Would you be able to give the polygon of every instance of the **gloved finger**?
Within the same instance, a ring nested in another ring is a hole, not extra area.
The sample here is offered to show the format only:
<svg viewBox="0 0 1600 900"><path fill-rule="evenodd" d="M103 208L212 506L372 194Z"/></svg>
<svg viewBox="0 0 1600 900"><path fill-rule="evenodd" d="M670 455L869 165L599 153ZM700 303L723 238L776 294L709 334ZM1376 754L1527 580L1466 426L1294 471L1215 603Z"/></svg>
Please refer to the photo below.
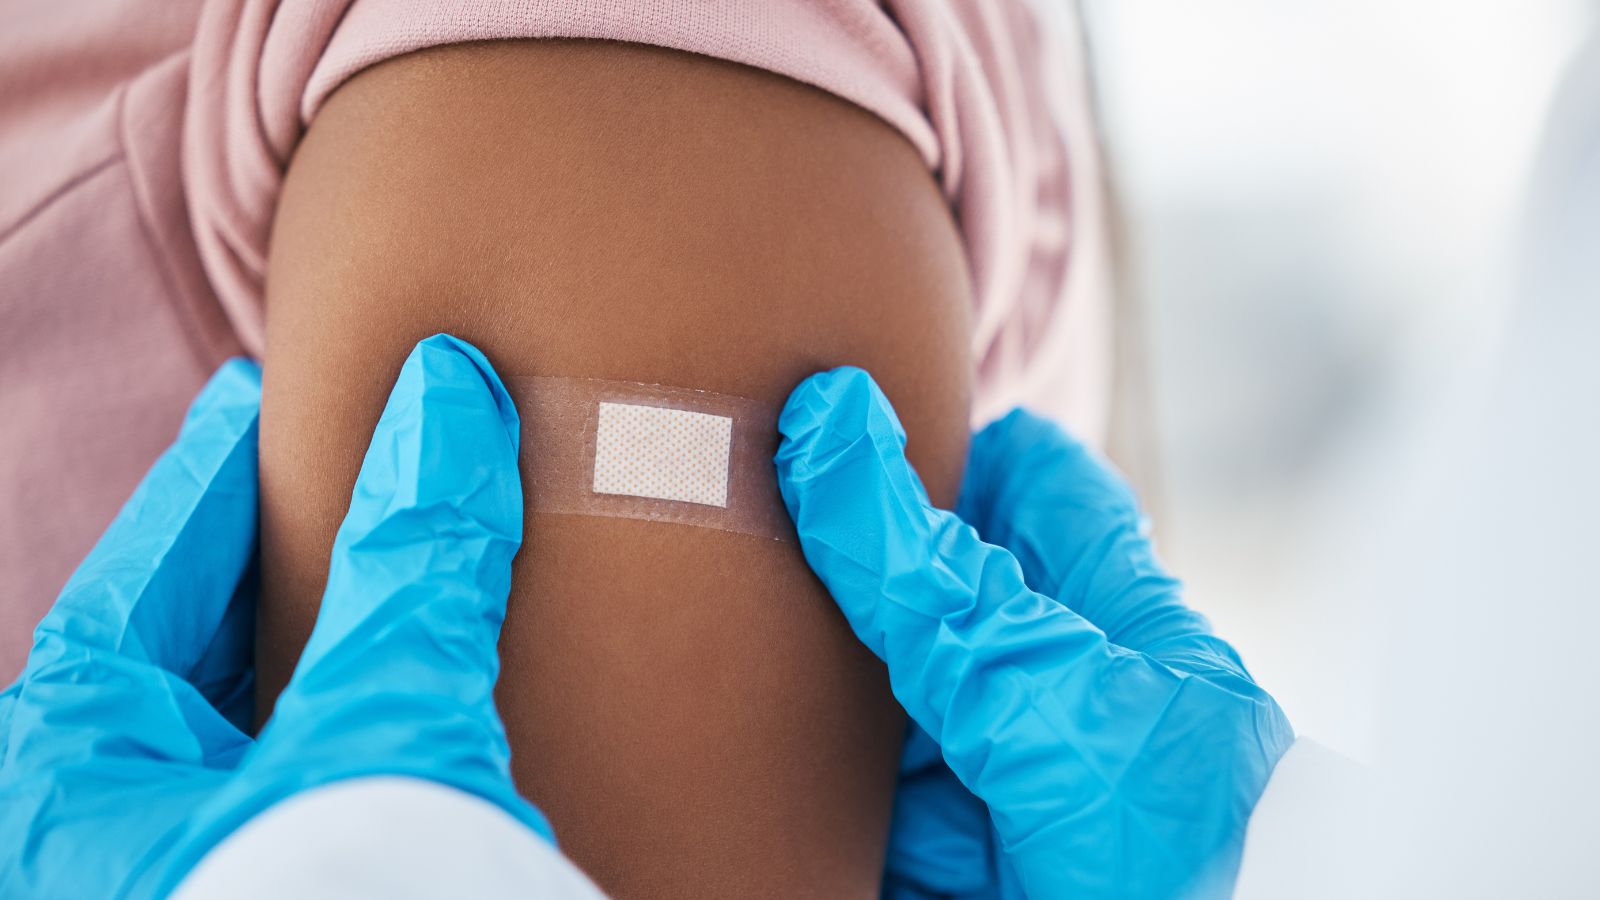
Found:
<svg viewBox="0 0 1600 900"><path fill-rule="evenodd" d="M1011 514L1019 512L1030 519L1053 509L1083 510L1111 522L1138 524L1140 519L1137 497L1118 472L1056 424L1019 407L974 433L957 511L990 543L1004 543L997 539L1028 531L1028 521L1016 521ZM1023 504L1031 487L1050 497L1050 503Z"/></svg>
<svg viewBox="0 0 1600 900"><path fill-rule="evenodd" d="M1035 669L1044 661L1070 669L1073 660L1106 653L1105 636L1075 613L1028 588L1016 560L1004 549L986 544L954 514L933 507L904 454L905 433L885 396L866 372L852 367L813 375L793 392L780 418L781 443L776 457L780 489L796 527L807 561L827 587L859 638L886 662L896 696L915 720L951 755L946 718L954 693L981 691L984 671Z"/></svg>
<svg viewBox="0 0 1600 900"><path fill-rule="evenodd" d="M958 511L986 541L1006 548L1017 558L1030 586L1068 606L1105 632L1112 643L1132 650L1162 654L1202 654L1244 670L1231 646L1213 636L1207 619L1182 603L1180 583L1168 575L1156 556L1134 492L1118 472L1054 423L1018 409L985 427L973 438Z"/></svg>
<svg viewBox="0 0 1600 900"><path fill-rule="evenodd" d="M33 648L14 694L16 704L32 709L31 749L76 755L93 752L97 741L145 756L188 759L210 751L235 749L240 738L185 681L213 639L255 548L257 513L257 447L260 377L257 365L239 358L222 366L193 402L176 442L159 458L36 629ZM51 724L74 733L71 741L53 740Z"/></svg>
<svg viewBox="0 0 1600 900"><path fill-rule="evenodd" d="M350 510L336 536L325 597L313 633L260 744L292 748L292 765L317 781L374 773L411 774L447 782L498 800L509 790L509 751L492 696L499 669L497 644L522 526L522 492L518 471L519 417L502 382L479 350L448 335L439 335L420 342L407 359L377 427L353 493ZM525 817L531 808L510 810Z"/></svg>
<svg viewBox="0 0 1600 900"><path fill-rule="evenodd" d="M939 746L952 773L985 804L1026 893L1042 896L1174 895L1174 888L1238 836L1236 810L1249 808L1289 733L1274 703L1244 678L1191 678L1152 657L1113 646L1091 622L1026 585L1018 562L1007 550L982 542L970 526L929 504L904 456L904 433L882 393L864 372L846 368L812 377L795 390L780 419L779 482L809 563L831 592L859 637L885 660L896 699ZM1151 766L1158 772L1192 771L1204 790L1173 792L1167 780L1143 774ZM1079 858L1149 860L1148 870L1073 864ZM1129 854L1129 846L1153 855L1173 854L1175 862Z"/></svg>

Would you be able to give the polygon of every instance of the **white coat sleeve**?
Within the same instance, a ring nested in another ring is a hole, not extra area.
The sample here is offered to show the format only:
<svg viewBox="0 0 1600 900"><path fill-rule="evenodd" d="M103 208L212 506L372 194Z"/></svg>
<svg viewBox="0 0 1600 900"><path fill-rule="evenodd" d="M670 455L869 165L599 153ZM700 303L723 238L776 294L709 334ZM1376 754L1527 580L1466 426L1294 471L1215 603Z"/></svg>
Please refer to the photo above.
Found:
<svg viewBox="0 0 1600 900"><path fill-rule="evenodd" d="M599 900L604 896L561 852L493 804L459 790L420 779L385 776L349 780L303 792L264 810L208 853L172 894L178 900L381 897L386 898L549 898L553 900Z"/></svg>
<svg viewBox="0 0 1600 900"><path fill-rule="evenodd" d="M1299 738L1277 765L1250 820L1234 900L1264 900L1287 897L1307 899L1366 896L1363 888L1371 873L1362 863L1370 858L1371 821L1378 782L1374 771L1312 740Z"/></svg>

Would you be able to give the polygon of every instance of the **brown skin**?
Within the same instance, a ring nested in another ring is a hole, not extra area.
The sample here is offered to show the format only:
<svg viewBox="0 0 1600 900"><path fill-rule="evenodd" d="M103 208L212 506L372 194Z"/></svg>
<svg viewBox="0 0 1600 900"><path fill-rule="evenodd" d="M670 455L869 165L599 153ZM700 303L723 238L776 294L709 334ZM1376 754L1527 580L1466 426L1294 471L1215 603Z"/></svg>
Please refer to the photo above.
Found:
<svg viewBox="0 0 1600 900"><path fill-rule="evenodd" d="M955 227L927 167L894 129L848 102L766 72L672 51L622 43L546 41L468 44L407 55L361 73L330 98L297 151L281 198L271 248L261 442L263 591L258 652L262 717L287 679L314 622L332 544L369 439L402 361L417 340L443 330L477 344L503 375L561 375L677 385L761 399L777 408L806 374L846 363L877 376L908 428L910 456L937 503L953 503L965 454L970 383L967 275ZM876 897L903 722L880 663L858 643L794 544L695 527L621 519L529 514L504 626L499 694L519 788L549 815L565 851L614 897Z"/></svg>

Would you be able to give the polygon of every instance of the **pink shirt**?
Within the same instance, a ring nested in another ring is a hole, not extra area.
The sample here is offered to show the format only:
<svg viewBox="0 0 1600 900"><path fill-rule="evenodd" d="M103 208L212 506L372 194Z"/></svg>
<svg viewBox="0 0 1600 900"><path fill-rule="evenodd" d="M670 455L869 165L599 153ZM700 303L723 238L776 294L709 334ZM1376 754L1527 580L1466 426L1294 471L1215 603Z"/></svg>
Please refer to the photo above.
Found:
<svg viewBox="0 0 1600 900"><path fill-rule="evenodd" d="M488 39L550 37L613 39L671 47L759 67L825 89L876 114L905 135L937 177L960 225L974 285L980 421L1021 402L1063 419L1091 441L1100 439L1108 413L1109 296L1098 162L1075 21L1051 7L1010 0L470 0L443 4L409 0L77 0L28 4L0 29L0 512L0 682L19 671L38 619L177 428L188 402L212 371L229 355L262 353L267 237L277 195L293 147L330 93L352 74L385 58L428 46Z"/></svg>

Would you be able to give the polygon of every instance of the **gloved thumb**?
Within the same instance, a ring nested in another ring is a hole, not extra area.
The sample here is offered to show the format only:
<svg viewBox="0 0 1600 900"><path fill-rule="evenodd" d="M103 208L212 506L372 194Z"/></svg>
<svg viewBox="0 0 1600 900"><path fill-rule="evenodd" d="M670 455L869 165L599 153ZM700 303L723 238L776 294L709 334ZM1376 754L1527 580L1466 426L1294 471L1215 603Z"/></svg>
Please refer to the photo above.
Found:
<svg viewBox="0 0 1600 900"><path fill-rule="evenodd" d="M304 776L321 782L363 774L411 774L459 787L498 802L540 831L545 827L532 808L516 800L509 781L509 749L492 696L499 669L497 644L522 528L522 493L517 467L519 419L508 393L482 353L454 337L439 335L420 342L405 363L376 430L334 546L327 587L316 626L298 666L259 742L261 755L287 753Z"/></svg>
<svg viewBox="0 0 1600 900"><path fill-rule="evenodd" d="M328 583L317 624L293 677L256 743L235 773L216 772L222 786L190 815L159 877L156 894L164 897L207 851L260 811L289 796L332 782L368 776L411 777L453 787L495 803L535 832L554 840L542 815L518 795L510 779L508 745L492 697L498 670L496 646L509 588L510 566L521 539L522 499L517 464L520 422L506 390L482 353L455 338L440 334L419 343L405 362L367 453L345 520L336 537Z"/></svg>

